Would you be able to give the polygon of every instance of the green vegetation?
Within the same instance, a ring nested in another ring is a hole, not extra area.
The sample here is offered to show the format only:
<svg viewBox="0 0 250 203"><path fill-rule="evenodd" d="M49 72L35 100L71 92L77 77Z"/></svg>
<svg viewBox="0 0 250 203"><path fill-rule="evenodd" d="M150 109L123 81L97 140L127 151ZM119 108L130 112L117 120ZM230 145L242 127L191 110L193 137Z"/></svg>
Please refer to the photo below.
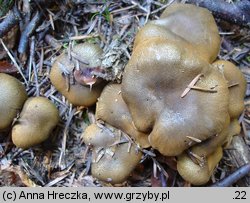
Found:
<svg viewBox="0 0 250 203"><path fill-rule="evenodd" d="M97 12L92 15L91 20L92 21L95 16L100 15L104 17L106 21L108 21L110 24L112 19L111 14L108 7L106 7L103 13ZM107 2L104 0L104 4L105 3Z"/></svg>
<svg viewBox="0 0 250 203"><path fill-rule="evenodd" d="M0 0L0 17L4 16L9 10L13 4L15 2L12 0Z"/></svg>

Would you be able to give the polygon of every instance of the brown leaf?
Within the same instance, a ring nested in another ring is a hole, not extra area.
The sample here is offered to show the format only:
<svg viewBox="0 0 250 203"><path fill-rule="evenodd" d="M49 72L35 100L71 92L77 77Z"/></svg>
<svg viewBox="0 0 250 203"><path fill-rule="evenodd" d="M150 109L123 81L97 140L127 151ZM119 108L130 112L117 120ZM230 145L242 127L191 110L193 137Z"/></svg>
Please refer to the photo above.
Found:
<svg viewBox="0 0 250 203"><path fill-rule="evenodd" d="M10 62L4 61L0 61L0 73L11 73L9 74L14 73L18 72L17 71L16 67L14 65L9 63Z"/></svg>
<svg viewBox="0 0 250 203"><path fill-rule="evenodd" d="M25 186L30 187L35 187L37 186L28 176L20 167L21 166L9 166L4 169L0 170L0 186L10 186L21 187Z"/></svg>

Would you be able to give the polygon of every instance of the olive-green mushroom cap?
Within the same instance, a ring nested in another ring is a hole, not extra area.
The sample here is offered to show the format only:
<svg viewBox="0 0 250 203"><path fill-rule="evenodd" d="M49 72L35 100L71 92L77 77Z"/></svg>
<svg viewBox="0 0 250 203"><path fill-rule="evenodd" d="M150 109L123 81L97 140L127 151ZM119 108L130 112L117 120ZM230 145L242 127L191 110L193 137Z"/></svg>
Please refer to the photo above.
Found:
<svg viewBox="0 0 250 203"><path fill-rule="evenodd" d="M184 179L192 184L197 185L202 185L207 183L211 177L212 174L215 167L222 157L222 146L228 145L231 141L232 136L238 133L239 128L238 124L235 119L231 123L228 115L227 121L224 126L223 130L219 133L200 143L198 143L188 149L188 153L184 152L178 156L177 163L177 169L179 173Z"/></svg>
<svg viewBox="0 0 250 203"><path fill-rule="evenodd" d="M121 183L125 181L129 176L131 173L141 160L142 156L141 152L138 152L135 145L130 146L127 142L118 146L117 147L114 151L114 155L110 155L106 152L101 159L96 163L92 163L91 169L92 175L100 180L114 184Z"/></svg>
<svg viewBox="0 0 250 203"><path fill-rule="evenodd" d="M46 140L59 121L59 113L55 105L51 101L46 98L42 97L30 97L25 103L21 112L20 116L15 124L12 129L12 140L14 144L18 147L25 149L32 147L41 143Z"/></svg>
<svg viewBox="0 0 250 203"><path fill-rule="evenodd" d="M92 84L87 85L77 82L74 76L74 71L78 67L82 71L86 70L88 73L88 69L99 67L101 64L100 58L103 51L96 45L88 43L82 43L84 44L79 44L73 47L71 53L71 60L68 53L63 53L59 56L57 58L53 64L50 75L50 79L52 83L59 92L67 98L70 103L77 106L85 106L87 107L93 105L97 100L104 86L103 82L92 86ZM79 73L76 73L77 77L79 77ZM71 80L73 76L73 81Z"/></svg>
<svg viewBox="0 0 250 203"><path fill-rule="evenodd" d="M135 144L128 142L122 135L119 130L107 125L100 127L96 124L92 124L85 130L82 137L86 145L92 146L92 159L91 172L93 176L102 181L108 182L113 184L120 183L124 182L140 161L142 156L142 152L139 152Z"/></svg>
<svg viewBox="0 0 250 203"><path fill-rule="evenodd" d="M0 131L4 130L9 127L13 121L13 120L21 110L24 103L27 98L27 94L25 88L20 81L15 78L12 76L2 73L0 73Z"/></svg>
<svg viewBox="0 0 250 203"><path fill-rule="evenodd" d="M181 154L184 150L196 143L194 142L190 143L189 135L202 141L222 131L228 115L229 94L227 82L219 71L213 69L209 63L196 56L195 51L185 46L181 43L174 42L172 43L165 39L154 38L140 43L134 48L131 59L125 68L122 84L122 96L128 108L135 126L138 130L146 133L151 132L149 135L149 141L152 147L156 149L166 156L173 156ZM181 97L190 83L199 75L201 75L194 86L200 89L191 89L185 96Z"/></svg>
<svg viewBox="0 0 250 203"><path fill-rule="evenodd" d="M148 139L148 135L137 130L134 125L130 114L126 104L125 103L122 98L121 93L121 85L119 84L108 84L104 89L101 95L98 100L96 108L96 118L97 120L101 120L121 130L129 135L135 139L135 143L136 141L141 147L145 148L150 146Z"/></svg>
<svg viewBox="0 0 250 203"><path fill-rule="evenodd" d="M215 21L211 13L207 9L195 6L196 5L180 4L177 3L167 7L158 20L151 21L142 28L136 36L135 42L135 46L140 43L151 38L157 37L164 38L170 41L182 41L183 44L187 44L191 45L195 49L196 55L211 63L215 60L219 52L220 46L220 39L218 29L216 25Z"/></svg>

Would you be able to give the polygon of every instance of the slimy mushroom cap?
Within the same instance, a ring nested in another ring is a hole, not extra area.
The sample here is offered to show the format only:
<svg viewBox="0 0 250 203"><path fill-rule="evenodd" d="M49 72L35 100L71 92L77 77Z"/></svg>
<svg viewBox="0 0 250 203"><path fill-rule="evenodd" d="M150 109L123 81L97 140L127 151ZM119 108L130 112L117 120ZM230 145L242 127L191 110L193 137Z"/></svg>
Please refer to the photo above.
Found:
<svg viewBox="0 0 250 203"><path fill-rule="evenodd" d="M164 39L155 38L154 40L148 40L137 45L134 50L131 58L124 72L121 92L124 100L127 105L133 121L138 130L147 133L151 132L149 135L149 142L151 146L167 156L173 156L181 154L184 150L195 144L186 136L192 136L202 141L222 131L228 115L228 100L229 96L227 83L220 72L212 68L209 63L197 57L192 49L187 49L180 43L172 43ZM197 80L195 84L185 96L181 97L186 89L197 76L201 76Z"/></svg>

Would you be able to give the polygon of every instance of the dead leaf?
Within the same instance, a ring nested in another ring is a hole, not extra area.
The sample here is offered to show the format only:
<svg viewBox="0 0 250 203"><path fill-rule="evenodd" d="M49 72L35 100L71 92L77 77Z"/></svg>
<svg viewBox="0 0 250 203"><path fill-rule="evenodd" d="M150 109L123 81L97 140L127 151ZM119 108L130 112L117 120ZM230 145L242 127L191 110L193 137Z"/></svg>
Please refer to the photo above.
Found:
<svg viewBox="0 0 250 203"><path fill-rule="evenodd" d="M4 61L0 61L0 73L11 73L9 74L14 73L18 72L17 71L16 67L14 65L9 63L10 62Z"/></svg>
<svg viewBox="0 0 250 203"><path fill-rule="evenodd" d="M2 170L0 170L0 186L10 186L21 187L25 186L30 187L35 187L39 186L35 184L21 168L20 166L10 166Z"/></svg>

